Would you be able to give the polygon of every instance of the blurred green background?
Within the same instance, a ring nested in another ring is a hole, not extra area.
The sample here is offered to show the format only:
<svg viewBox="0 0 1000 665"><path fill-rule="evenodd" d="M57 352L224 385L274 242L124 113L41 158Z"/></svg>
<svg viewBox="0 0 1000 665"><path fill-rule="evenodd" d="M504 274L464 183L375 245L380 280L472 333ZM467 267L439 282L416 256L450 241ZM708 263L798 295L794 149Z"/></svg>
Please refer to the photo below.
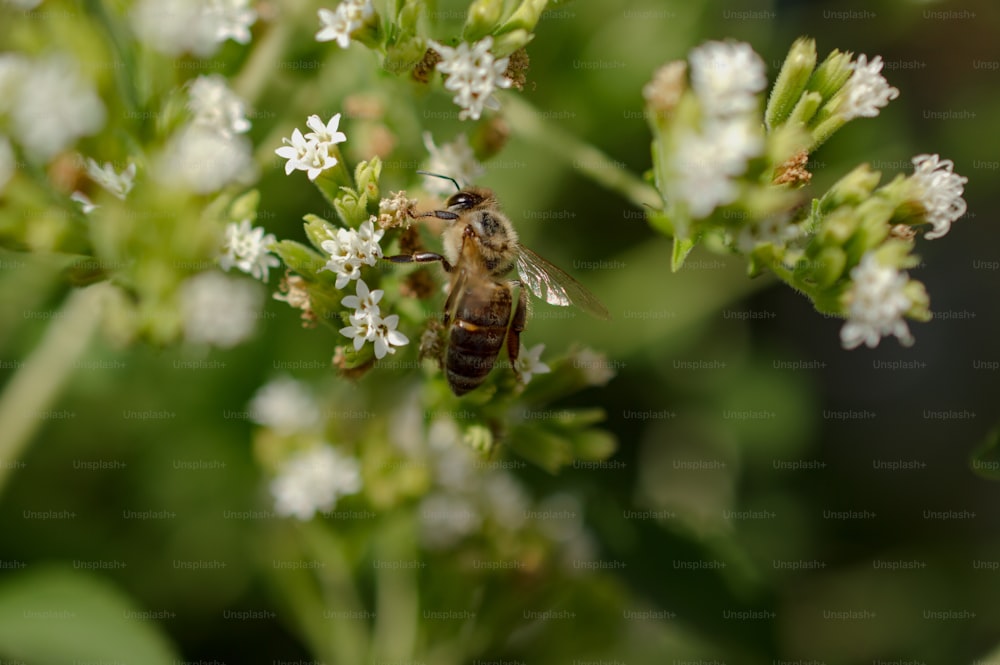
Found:
<svg viewBox="0 0 1000 665"><path fill-rule="evenodd" d="M991 0L955 2L571 2L551 8L537 30L524 97L545 122L594 145L638 174L651 166L640 90L656 67L710 38L750 41L774 73L796 36L813 35L821 57L834 48L884 57L886 78L902 93L878 118L854 121L812 157L817 192L865 160L891 178L919 153L939 153L967 178L968 213L943 240L917 243L925 263L912 273L926 284L937 320L911 326L918 343L906 350L889 338L877 350L842 351L836 321L819 316L801 297L764 279L747 280L741 260L696 250L680 274L670 274L670 241L651 232L638 209L583 176L580 167L512 128L511 140L481 182L495 189L526 243L586 283L609 306L614 320L599 324L537 308L524 339L554 351L578 342L606 352L619 370L611 384L576 396L573 404L604 406L621 448L603 468L570 468L555 476L529 466L516 472L538 497L561 491L578 497L605 571L580 571L576 579L607 587L608 605L574 606L573 581L558 591L560 608L580 612L543 641L522 635L490 653L527 663L615 662L628 663L1000 663L1000 488L988 472L998 467L977 455L997 423L999 233L994 224L1000 156L1000 6ZM0 581L53 564L96 571L148 610L167 612L160 624L187 660L242 662L312 661L273 595L275 544L288 535L276 519L233 519L232 514L270 509L265 479L251 458L251 424L238 415L259 385L283 372L319 386L335 381L327 366L335 341L327 331L301 329L296 311L270 300L256 339L240 348L199 357L186 350L92 346L22 461L3 460L12 477L0 502ZM6 382L34 347L66 293L57 270L43 259L3 252L0 256L0 372ZM318 72L278 67L255 113L254 143L270 136L288 93L304 86L376 90L388 99L411 92L407 84L371 66L372 55L359 46L341 54L304 38L295 57L324 63ZM300 216L325 207L305 178L285 178L277 160L261 179L262 223L280 238L302 239ZM433 117L451 102L438 92L418 100L439 143L465 128ZM389 159L383 175L384 192L404 185L415 164ZM518 587L492 590L504 612L518 616ZM396 127L401 152L419 152L419 128ZM152 422L122 417L127 411L164 410L173 415ZM228 620L226 611L274 612L260 621ZM70 511L65 519L36 519L31 511ZM220 361L216 369L187 369L189 360ZM190 561L219 562L198 572L177 565ZM390 416L392 403L374 405L377 419ZM346 115L341 127L349 136L358 119ZM136 518L131 512L154 511L160 518ZM643 619L621 609L659 613Z"/></svg>

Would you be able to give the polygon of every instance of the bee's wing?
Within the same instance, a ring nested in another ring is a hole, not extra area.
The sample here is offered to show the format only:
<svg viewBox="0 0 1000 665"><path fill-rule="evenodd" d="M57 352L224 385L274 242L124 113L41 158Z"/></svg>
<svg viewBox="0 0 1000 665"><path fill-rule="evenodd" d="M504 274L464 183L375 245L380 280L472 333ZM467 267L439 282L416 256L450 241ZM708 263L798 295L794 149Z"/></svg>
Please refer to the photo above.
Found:
<svg viewBox="0 0 1000 665"><path fill-rule="evenodd" d="M550 304L562 306L576 305L588 313L600 319L610 319L608 311L598 298L567 273L526 247L521 246L517 262L517 270L523 283L534 295Z"/></svg>

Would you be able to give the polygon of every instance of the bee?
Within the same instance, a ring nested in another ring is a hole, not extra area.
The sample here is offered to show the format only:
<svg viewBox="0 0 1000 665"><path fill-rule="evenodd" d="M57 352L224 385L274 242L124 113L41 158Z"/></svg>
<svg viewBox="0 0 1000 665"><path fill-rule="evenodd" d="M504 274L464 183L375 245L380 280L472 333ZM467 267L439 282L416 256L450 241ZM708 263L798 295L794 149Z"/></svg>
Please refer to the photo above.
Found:
<svg viewBox="0 0 1000 665"><path fill-rule="evenodd" d="M452 177L424 173L452 181L458 191L447 200L445 209L411 214L415 218L438 218L446 224L442 239L444 254L422 252L385 257L394 263L420 263L439 262L450 277L450 287L444 308L443 323L446 338L443 363L449 385L454 394L461 396L480 386L493 367L504 345L516 376L520 379L516 364L520 348L520 335L524 331L528 313L526 289L549 304L560 306L576 305L597 318L609 319L608 311L594 295L567 273L519 243L517 233L509 219L501 210L494 192L486 188L470 186L463 189ZM516 268L519 280L506 277Z"/></svg>

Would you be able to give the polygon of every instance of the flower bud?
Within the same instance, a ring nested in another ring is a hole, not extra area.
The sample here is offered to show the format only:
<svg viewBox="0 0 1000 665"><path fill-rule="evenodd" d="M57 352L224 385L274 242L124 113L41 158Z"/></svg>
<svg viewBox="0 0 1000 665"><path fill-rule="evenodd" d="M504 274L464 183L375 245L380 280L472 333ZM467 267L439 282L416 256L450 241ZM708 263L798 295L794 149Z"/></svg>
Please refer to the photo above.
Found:
<svg viewBox="0 0 1000 665"><path fill-rule="evenodd" d="M469 8L463 32L463 41L475 42L491 33L501 19L504 4L502 0L474 0Z"/></svg>
<svg viewBox="0 0 1000 665"><path fill-rule="evenodd" d="M817 57L814 39L800 38L794 42L787 55L775 83L768 101L765 117L767 128L773 129L784 122L798 103L816 66Z"/></svg>

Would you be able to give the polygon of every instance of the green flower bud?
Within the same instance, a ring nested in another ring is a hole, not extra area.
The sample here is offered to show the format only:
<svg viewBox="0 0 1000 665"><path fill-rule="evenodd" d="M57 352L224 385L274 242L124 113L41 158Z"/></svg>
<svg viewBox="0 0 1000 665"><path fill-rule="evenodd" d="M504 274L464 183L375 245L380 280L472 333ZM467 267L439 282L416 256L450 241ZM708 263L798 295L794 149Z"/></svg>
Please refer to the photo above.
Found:
<svg viewBox="0 0 1000 665"><path fill-rule="evenodd" d="M322 251L322 243L336 236L337 227L325 220L313 214L308 214L303 217L305 221L304 227L306 234L312 245L318 250Z"/></svg>
<svg viewBox="0 0 1000 665"><path fill-rule="evenodd" d="M881 179L881 172L872 170L869 164L861 164L832 186L820 201L818 213L825 214L844 206L855 206L869 198Z"/></svg>
<svg viewBox="0 0 1000 665"><path fill-rule="evenodd" d="M283 240L276 243L273 250L290 270L312 281L319 279L319 270L325 265L326 261L323 256L298 242L287 240Z"/></svg>
<svg viewBox="0 0 1000 665"><path fill-rule="evenodd" d="M474 42L491 33L500 20L503 10L503 0L474 0L469 8L463 32L463 41Z"/></svg>
<svg viewBox="0 0 1000 665"><path fill-rule="evenodd" d="M854 72L851 68L852 52L841 52L835 49L827 57L815 70L807 85L808 90L818 92L821 96L824 103L830 100L843 86Z"/></svg>
<svg viewBox="0 0 1000 665"><path fill-rule="evenodd" d="M335 199L333 203L335 209L345 225L351 228L357 228L370 217L367 207L368 203L368 198L367 194L363 193L359 195L352 191L344 188L344 193Z"/></svg>
<svg viewBox="0 0 1000 665"><path fill-rule="evenodd" d="M820 108L822 103L822 99L819 93L813 92L807 92L800 97L786 120L787 124L795 126L799 125L806 126L813 120ZM810 145L811 149L816 144L814 139Z"/></svg>
<svg viewBox="0 0 1000 665"><path fill-rule="evenodd" d="M904 294L909 298L912 303L910 309L906 313L907 317L918 321L925 322L932 319L932 314L929 308L929 297L923 284L919 281L910 279L907 283L903 290Z"/></svg>
<svg viewBox="0 0 1000 665"><path fill-rule="evenodd" d="M815 40L806 38L799 38L793 43L783 64L770 95L765 113L765 123L769 129L773 129L784 122L799 101L813 73L817 59Z"/></svg>
<svg viewBox="0 0 1000 665"><path fill-rule="evenodd" d="M847 262L847 255L840 247L824 247L810 263L812 280L821 288L825 289L833 285L844 273Z"/></svg>
<svg viewBox="0 0 1000 665"><path fill-rule="evenodd" d="M501 33L495 38L493 46L491 50L495 58L501 58L509 55L515 51L525 47L534 37L534 35L524 30L518 30Z"/></svg>
<svg viewBox="0 0 1000 665"><path fill-rule="evenodd" d="M534 30L540 18L548 3L548 0L522 0L520 6L515 10L507 21L498 29L498 34L503 34L517 31L525 33L529 33Z"/></svg>
<svg viewBox="0 0 1000 665"><path fill-rule="evenodd" d="M258 190L254 189L247 192L235 200L230 207L229 216L232 221L241 221L248 218L252 221L256 219L259 205L260 195Z"/></svg>
<svg viewBox="0 0 1000 665"><path fill-rule="evenodd" d="M355 169L355 181L358 192L367 196L367 200L372 201L377 201L380 196L380 192L378 182L381 172L382 164L379 158L375 155L371 160L360 162Z"/></svg>
<svg viewBox="0 0 1000 665"><path fill-rule="evenodd" d="M466 429L463 436L463 442L471 448L476 451L487 455L492 449L494 444L494 438L492 433L488 427L480 424L473 424Z"/></svg>

